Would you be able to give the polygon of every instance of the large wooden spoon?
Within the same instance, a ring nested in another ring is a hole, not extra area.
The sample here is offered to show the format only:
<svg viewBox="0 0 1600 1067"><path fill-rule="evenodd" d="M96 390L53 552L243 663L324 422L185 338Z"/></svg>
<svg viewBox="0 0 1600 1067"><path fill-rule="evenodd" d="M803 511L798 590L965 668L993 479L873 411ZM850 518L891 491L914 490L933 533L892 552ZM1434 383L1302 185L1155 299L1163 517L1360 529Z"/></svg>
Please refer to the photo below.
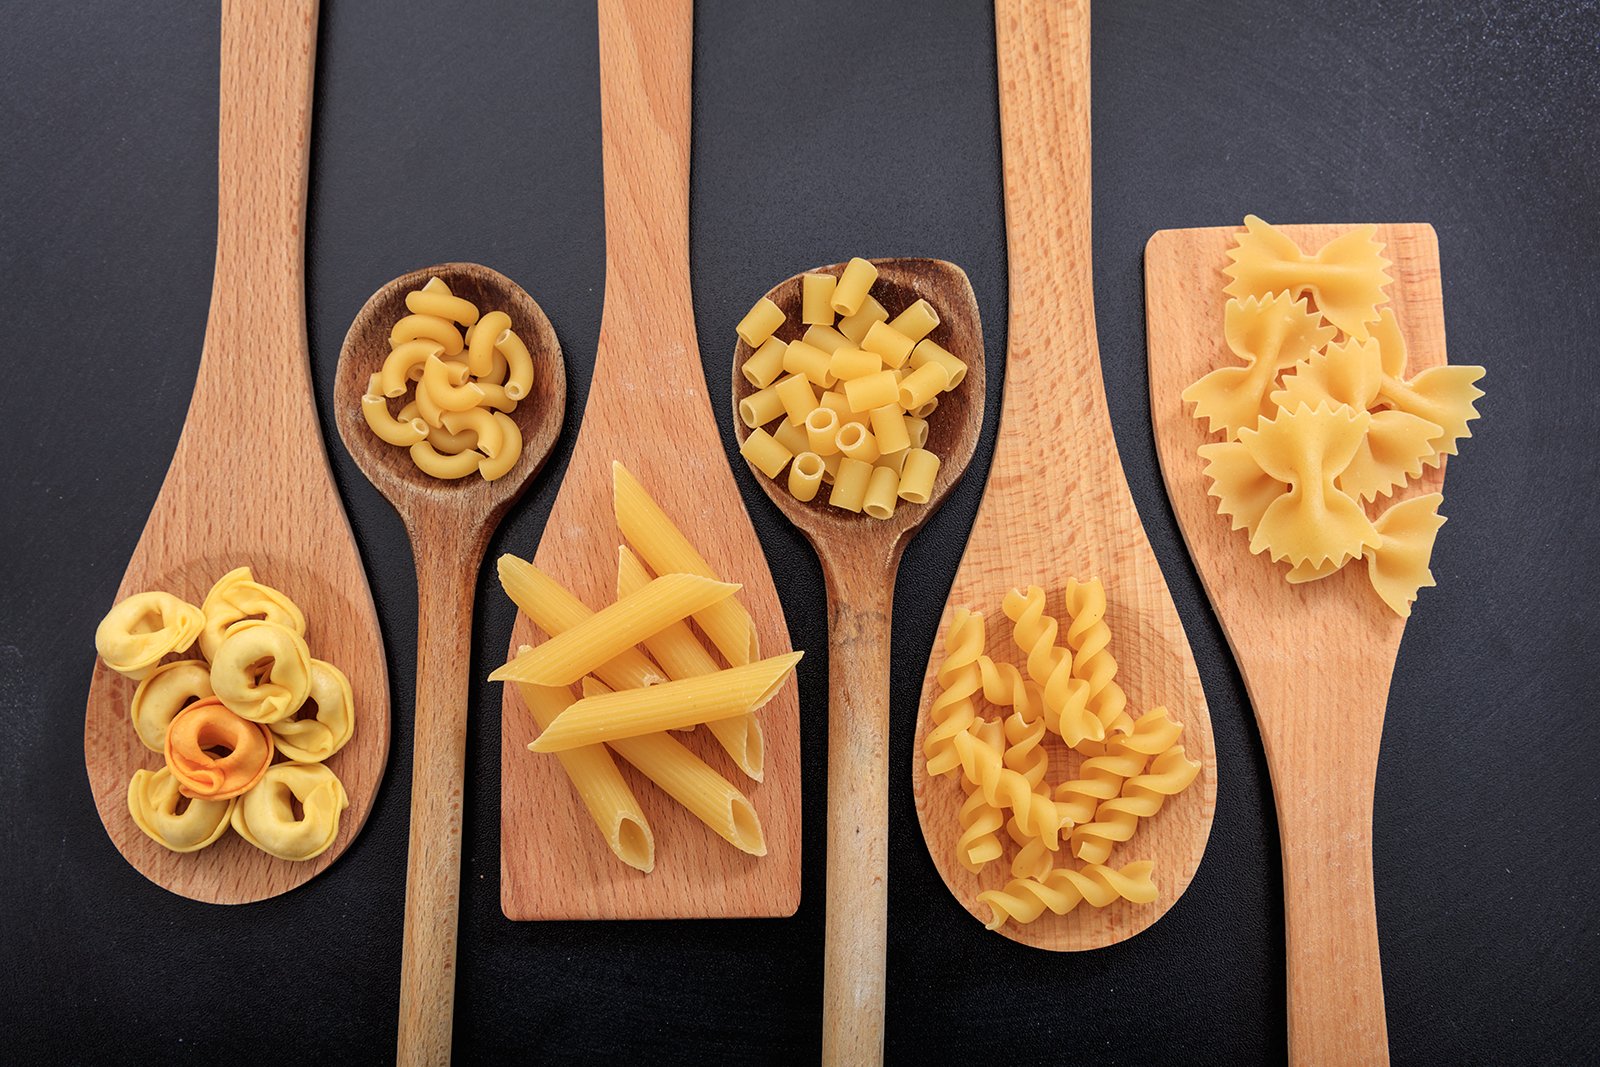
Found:
<svg viewBox="0 0 1600 1067"><path fill-rule="evenodd" d="M565 411L565 369L556 335L541 308L524 290L499 273L475 264L451 263L413 272L384 285L362 306L343 343L335 384L336 420L341 437L359 467L402 516L412 547L418 582L418 633L411 812L403 947L398 1060L403 1064L449 1061L453 1006L473 602L478 568L490 534L543 464L559 433ZM435 479L417 469L408 452L374 436L361 414L361 397L390 350L389 328L407 313L404 296L436 276L482 311L503 310L532 355L535 369L532 390L511 415L524 438L522 456L506 475L490 482L475 474L452 482Z"/></svg>
<svg viewBox="0 0 1600 1067"><path fill-rule="evenodd" d="M744 585L740 595L754 620L763 656L788 650L789 637L771 575L737 489L711 410L694 327L688 259L688 202L692 0L601 0L599 7L600 79L605 200L606 285L596 365L578 439L534 560L596 610L616 598L618 529L613 510L613 460L625 464L723 579ZM760 783L745 778L701 730L676 736L746 793L762 823L768 854L759 858L739 852L626 765L621 769L645 806L657 845L655 871L646 875L619 862L602 841L557 761L527 752L535 724L514 686L505 686L502 737L502 909L512 919L788 916L798 907L800 884L799 708L796 686L786 686L759 714L765 737L765 774ZM511 650L545 639L520 613L510 641Z"/></svg>
<svg viewBox="0 0 1600 1067"><path fill-rule="evenodd" d="M879 273L873 293L892 312L926 298L942 319L930 338L968 363L968 373L957 389L943 395L929 420L929 446L942 460L928 504L901 504L883 521L827 505L825 488L811 503L795 499L785 485L756 473L756 481L810 541L822 564L829 605L829 673L830 685L823 1063L867 1063L881 1059L885 989L890 633L896 573L905 545L945 498L970 461L982 426L985 391L984 349L977 302L966 274L952 264L935 259L873 259ZM793 276L765 294L787 315L778 336L786 341L800 337L802 275ZM739 414L739 403L754 390L739 368L754 353L741 339L734 350L733 422L741 442L750 432ZM839 263L808 272L839 275L846 265Z"/></svg>
<svg viewBox="0 0 1600 1067"><path fill-rule="evenodd" d="M1372 825L1376 770L1388 692L1405 622L1380 602L1360 562L1318 582L1290 586L1283 578L1285 568L1248 552L1248 539L1217 512L1197 449L1212 438L1180 399L1187 386L1222 363L1223 270L1238 229L1222 227L1158 232L1145 249L1150 400L1161 469L1181 530L1240 669L1255 712L1274 788L1283 863L1290 1056L1298 1064L1387 1061L1387 1038L1373 886ZM1427 224L1379 225L1376 236L1392 260L1391 304L1407 339L1409 375L1447 362L1437 237ZM1349 226L1280 226L1305 249L1317 249ZM1394 494L1395 501L1440 490L1444 475L1442 463Z"/></svg>
<svg viewBox="0 0 1600 1067"><path fill-rule="evenodd" d="M1194 659L1127 488L1106 404L1094 325L1091 275L1089 97L1089 6L1086 0L998 0L996 18L1010 288L1010 316L1003 411L988 485L940 626L941 635L959 605L983 611L1000 625L991 625L990 653L1014 655L999 608L1009 589L1037 584L1047 590L1051 614L1062 617L1060 591L1067 577L1099 577L1105 586L1117 675L1135 715L1160 703L1185 727L1182 739L1189 756L1202 762L1200 778L1114 852L1113 860L1152 858L1161 898L1152 904L1078 908L1062 917L1047 912L1032 924L1002 926L1004 935L1027 944L1057 950L1091 949L1129 938L1164 914L1188 886L1205 849L1215 804L1216 774L1210 722ZM975 916L988 918L976 894L1005 883L1007 863L992 863L979 878L954 860L961 792L953 780L927 778L922 751L942 648L935 646L926 674L913 758L916 808L934 861L957 900ZM1073 770L1077 760L1052 736L1051 766Z"/></svg>
<svg viewBox="0 0 1600 1067"><path fill-rule="evenodd" d="M164 589L198 605L214 581L232 568L250 565L258 579L284 591L305 611L312 654L340 666L351 682L358 720L352 740L328 762L351 799L332 847L314 860L296 863L275 859L232 833L198 854L172 854L146 837L129 818L126 790L136 768L162 766L161 756L143 748L128 719L134 685L96 660L84 724L86 763L98 811L114 844L140 873L175 893L214 903L244 903L283 893L321 872L343 852L367 818L387 758L389 731L388 683L377 617L353 536L333 484L316 416L304 316L303 236L317 3L309 0L263 5L227 0L221 20L218 240L211 308L191 408L164 482L119 588L118 599L143 590Z"/></svg>

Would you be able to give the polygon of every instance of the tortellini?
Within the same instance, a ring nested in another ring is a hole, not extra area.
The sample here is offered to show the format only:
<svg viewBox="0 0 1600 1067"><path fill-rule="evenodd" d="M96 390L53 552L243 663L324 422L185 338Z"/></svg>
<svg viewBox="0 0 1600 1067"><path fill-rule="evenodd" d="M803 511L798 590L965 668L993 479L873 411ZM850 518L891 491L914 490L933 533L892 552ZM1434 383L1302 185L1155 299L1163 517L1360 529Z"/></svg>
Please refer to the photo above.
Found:
<svg viewBox="0 0 1600 1067"><path fill-rule="evenodd" d="M97 652L110 668L131 679L142 680L151 674L160 660L170 653L185 651L192 645L202 629L204 618L201 610L166 592L152 591L135 594L116 604L97 627L95 638Z"/></svg>
<svg viewBox="0 0 1600 1067"><path fill-rule="evenodd" d="M235 625L212 658L211 681L216 696L234 713L253 722L269 724L288 718L300 708L309 694L311 681L311 658L305 640L290 629L269 622L249 620Z"/></svg>
<svg viewBox="0 0 1600 1067"><path fill-rule="evenodd" d="M270 768L261 783L243 797L232 813L232 827L243 837L259 848L278 858L297 861L315 858L331 845L338 832L340 815L349 803L346 791L336 775L323 764L284 763ZM300 804L301 815L296 818L292 802Z"/></svg>
<svg viewBox="0 0 1600 1067"><path fill-rule="evenodd" d="M130 710L133 726L145 747L155 752L164 752L167 730L174 717L189 703L213 696L209 666L202 660L183 660L159 665L136 689Z"/></svg>
<svg viewBox="0 0 1600 1067"><path fill-rule="evenodd" d="M240 796L260 782L271 764L274 750L273 734L265 726L242 719L213 697L188 706L174 718L167 732L165 746L167 767L186 796L199 799L223 800Z"/></svg>
<svg viewBox="0 0 1600 1067"><path fill-rule="evenodd" d="M313 658L304 637L308 623L298 606L283 592L257 581L248 566L225 573L211 588L199 609L167 591L142 592L116 604L96 629L96 647L107 666L138 682L129 707L130 722L143 747L162 756L163 767L135 769L128 787L129 816L148 838L172 852L189 853L209 847L235 828L247 842L282 860L307 860L322 854L333 842L349 796L333 771L321 764L348 744L355 732L354 692L347 676L334 664ZM202 658L162 660L197 643Z"/></svg>
<svg viewBox="0 0 1600 1067"><path fill-rule="evenodd" d="M214 843L227 831L237 800L189 799L181 795L177 781L167 767L153 771L144 769L136 771L129 784L128 803L130 814L136 825L155 842L172 851L183 853L198 851Z"/></svg>

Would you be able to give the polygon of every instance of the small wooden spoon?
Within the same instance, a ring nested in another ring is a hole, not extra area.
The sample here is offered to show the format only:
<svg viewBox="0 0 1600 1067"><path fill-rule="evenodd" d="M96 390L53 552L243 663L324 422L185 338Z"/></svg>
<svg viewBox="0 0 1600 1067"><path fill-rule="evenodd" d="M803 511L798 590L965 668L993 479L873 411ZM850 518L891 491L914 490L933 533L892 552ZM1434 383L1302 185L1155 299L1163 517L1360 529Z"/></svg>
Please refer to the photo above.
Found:
<svg viewBox="0 0 1600 1067"><path fill-rule="evenodd" d="M85 757L97 808L113 843L140 873L177 894L213 903L245 903L284 893L326 869L350 844L367 817L387 758L389 734L388 683L378 621L353 535L334 487L316 416L304 314L303 230L317 11L315 0L260 5L228 0L221 21L218 240L211 308L191 407L169 469L118 591L118 599L145 590L167 590L198 606L215 580L236 567L251 566L257 579L283 591L305 612L311 653L342 668L352 684L357 724L352 740L327 762L350 796L335 843L316 859L297 863L275 859L232 832L199 853L173 854L146 837L128 816L128 782L135 769L162 767L162 757L143 748L128 719L135 684L96 661L85 713Z"/></svg>
<svg viewBox="0 0 1600 1067"><path fill-rule="evenodd" d="M517 284L485 266L452 262L407 274L383 286L362 306L343 343L335 384L336 425L358 467L401 514L412 546L418 581L418 640L411 817L403 950L398 1060L402 1063L441 1063L449 1060L453 1005L472 618L477 571L489 537L508 507L519 497L545 461L559 433L565 411L565 369L555 332L539 305ZM505 476L490 482L475 474L452 482L436 479L418 470L406 449L385 443L373 434L361 413L361 397L390 350L389 328L407 313L403 298L435 276L482 311L503 310L534 359L533 391L511 413L523 436L522 456Z"/></svg>
<svg viewBox="0 0 1600 1067"><path fill-rule="evenodd" d="M1217 512L1197 449L1213 439L1180 399L1184 388L1223 362L1224 269L1237 227L1158 231L1146 248L1146 294L1151 409L1162 475L1185 541L1242 673L1261 733L1274 788L1283 860L1291 1060L1298 1064L1386 1062L1388 1054L1372 865L1372 819L1378 754L1392 673L1406 622L1381 603L1359 561L1320 581L1291 586L1282 577L1286 568L1248 552L1248 539ZM1447 362L1437 237L1427 224L1381 224L1376 236L1392 260L1390 298L1407 340L1409 375ZM1302 248L1317 249L1350 226L1280 226ZM1442 489L1442 463L1374 507Z"/></svg>
<svg viewBox="0 0 1600 1067"><path fill-rule="evenodd" d="M1204 851L1215 807L1216 773L1210 722L1195 662L1124 478L1105 398L1093 316L1089 119L1089 6L1086 0L998 0L996 18L1009 267L1010 313L1003 412L988 484L939 629L943 635L955 607L968 606L989 616L990 654L1016 656L1000 605L1011 588L1038 585L1048 591L1050 612L1061 619L1060 589L1068 577L1103 580L1112 646L1132 715L1163 704L1185 728L1181 739L1189 756L1203 763L1199 778L1112 854L1113 864L1152 858L1160 897L1149 905L1117 901L1105 908L1080 907L1062 917L1046 912L1032 924L1002 926L1004 936L1044 949L1075 950L1102 947L1135 935L1162 916L1188 887ZM912 763L916 807L934 861L957 900L977 918L989 917L976 896L1009 880L1005 859L974 877L954 859L962 794L954 780L927 778L923 749L943 646L935 645L927 671ZM1051 781L1071 775L1078 759L1050 736Z"/></svg>
<svg viewBox="0 0 1600 1067"><path fill-rule="evenodd" d="M829 605L829 667L830 687L823 1063L861 1063L881 1060L885 987L890 635L896 572L905 545L943 501L970 461L982 426L985 394L985 358L979 312L971 284L962 269L940 260L896 258L872 261L879 271L873 294L893 312L926 298L942 319L930 338L968 363L968 374L957 388L943 395L929 420L928 446L942 461L927 505L900 503L890 518L882 521L828 505L826 487L809 503L793 498L782 475L775 481L755 472L757 482L810 541L823 567ZM765 294L787 315L778 335L785 342L800 337L802 275L793 276ZM753 351L742 339L735 348L732 379L734 426L741 442L751 432L739 414L739 403L755 389L739 370ZM808 272L840 275L846 264L838 263Z"/></svg>

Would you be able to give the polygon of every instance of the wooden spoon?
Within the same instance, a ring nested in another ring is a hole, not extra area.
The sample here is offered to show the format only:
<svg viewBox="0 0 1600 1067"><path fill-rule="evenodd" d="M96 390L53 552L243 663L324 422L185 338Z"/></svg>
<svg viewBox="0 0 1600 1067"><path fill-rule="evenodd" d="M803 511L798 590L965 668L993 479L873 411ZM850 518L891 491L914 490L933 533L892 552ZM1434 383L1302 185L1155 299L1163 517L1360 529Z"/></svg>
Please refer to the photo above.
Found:
<svg viewBox="0 0 1600 1067"><path fill-rule="evenodd" d="M605 200L606 287L595 369L577 443L534 560L595 610L615 600L619 535L613 509L613 461L623 462L723 579L743 584L740 596L754 618L763 657L789 649L787 628L765 558L746 513L711 412L694 326L688 256L688 200L692 0L603 0L599 4L600 79ZM800 786L797 688L789 684L759 712L765 736L765 774L758 784L743 776L702 729L676 736L747 794L762 823L768 854L757 859L732 847L626 765L620 768L646 810L657 845L655 868L648 876L623 864L606 848L557 761L526 751L536 730L515 686L505 686L502 763L502 909L512 919L788 916L797 909L800 890ZM518 614L509 649L545 639L529 620Z"/></svg>
<svg viewBox="0 0 1600 1067"><path fill-rule="evenodd" d="M1321 581L1290 586L1281 567L1248 552L1248 539L1217 512L1197 449L1212 438L1180 399L1185 387L1222 363L1223 270L1237 227L1159 231L1145 249L1151 407L1161 468L1184 537L1243 676L1255 713L1274 787L1283 860L1291 1059L1298 1063L1387 1062L1387 1038L1373 889L1372 824L1376 767L1390 681L1405 623L1379 600L1359 562ZM1376 236L1392 260L1391 304L1408 340L1408 375L1447 362L1437 238L1426 224L1379 225ZM1317 249L1350 226L1280 226L1305 249ZM1442 488L1443 465L1382 501L1383 505Z"/></svg>
<svg viewBox="0 0 1600 1067"><path fill-rule="evenodd" d="M387 759L389 731L387 675L376 613L351 530L332 481L314 405L304 314L303 233L317 5L314 0L259 5L227 0L221 22L218 238L211 308L191 407L168 472L119 588L118 599L145 590L167 590L198 606L214 581L232 568L249 565L258 579L283 591L305 612L311 654L340 666L351 682L358 720L352 740L328 762L350 796L333 846L312 861L276 860L233 833L196 854L173 854L146 837L128 816L127 789L133 770L163 766L162 756L143 748L128 719L135 685L96 660L85 715L85 756L96 805L113 843L140 873L177 894L214 903L244 903L284 893L327 868L346 848L365 822Z"/></svg>
<svg viewBox="0 0 1600 1067"><path fill-rule="evenodd" d="M1063 618L1060 590L1068 577L1100 577L1106 588L1111 644L1133 715L1162 704L1185 726L1181 743L1203 765L1199 778L1113 853L1112 860L1153 859L1160 898L1152 904L1078 908L1062 917L1048 912L1029 925L1006 924L1000 932L1019 942L1055 950L1092 949L1128 938L1155 922L1185 891L1203 855L1214 811L1216 774L1210 722L1194 659L1126 485L1107 408L1094 327L1091 272L1089 102L1089 5L1055 0L998 0L996 16L1010 287L1010 317L1003 412L987 488L941 622L941 636L959 605L983 611L990 620L990 653L1016 659L1000 604L1011 588L1038 585L1047 590L1051 614ZM943 648L936 644L926 674L913 758L915 804L934 862L959 902L976 917L988 917L976 894L1007 882L1009 864L1000 860L975 877L954 860L962 793L953 779L928 780L922 749ZM1076 769L1077 759L1051 735L1051 781Z"/></svg>
<svg viewBox="0 0 1600 1067"><path fill-rule="evenodd" d="M479 565L489 537L508 507L519 497L545 461L559 433L564 416L566 388L564 365L555 332L538 304L520 286L485 266L452 262L413 272L382 286L361 308L344 340L335 383L336 420L341 437L359 467L402 516L412 547L418 582L418 640L410 830L403 948L398 1060L402 1063L440 1063L449 1061L453 1006L473 602ZM417 470L407 450L385 443L372 433L361 412L361 397L390 350L389 328L406 314L404 296L436 276L482 311L504 310L532 356L535 369L532 390L511 414L523 436L522 456L505 476L490 482L475 474L455 481L438 480Z"/></svg>
<svg viewBox="0 0 1600 1067"><path fill-rule="evenodd" d="M873 259L879 273L873 294L893 312L926 298L942 319L929 337L968 363L968 374L957 388L943 395L929 420L928 447L940 455L941 463L929 502L921 506L901 502L889 519L882 521L827 505L827 487L811 502L798 501L788 490L785 475L774 481L756 472L756 481L811 543L822 565L829 604L830 674L827 877L823 1063L859 1063L881 1060L885 987L890 635L895 579L904 546L943 501L970 461L982 426L985 394L984 346L976 298L963 270L939 259ZM802 275L795 275L766 293L787 317L777 336L786 341L800 338ZM742 339L735 348L733 370L733 423L741 442L751 432L739 414L739 403L755 390L739 369L754 352ZM839 276L846 265L839 263L809 271Z"/></svg>

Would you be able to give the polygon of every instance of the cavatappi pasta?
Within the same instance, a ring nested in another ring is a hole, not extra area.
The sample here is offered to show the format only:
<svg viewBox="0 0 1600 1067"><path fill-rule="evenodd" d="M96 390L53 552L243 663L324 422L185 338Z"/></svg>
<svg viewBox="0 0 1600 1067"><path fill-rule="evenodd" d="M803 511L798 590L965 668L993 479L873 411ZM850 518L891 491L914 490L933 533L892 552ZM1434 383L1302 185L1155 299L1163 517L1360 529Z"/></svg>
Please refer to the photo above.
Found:
<svg viewBox="0 0 1600 1067"><path fill-rule="evenodd" d="M366 394L361 399L362 413L371 431L384 442L407 449L418 470L443 481L477 475L492 482L510 472L522 453L522 434L511 414L531 393L535 371L532 357L506 312L495 310L484 313L470 301L452 294L444 281L434 278L404 298L409 313L395 324L390 335L391 351L379 372L371 376ZM390 401L400 400L400 410L391 412ZM414 400L404 399L414 387Z"/></svg>
<svg viewBox="0 0 1600 1067"><path fill-rule="evenodd" d="M334 772L323 765L354 736L356 709L350 682L336 665L310 657L306 619L297 605L281 591L257 581L250 567L239 567L218 578L198 609L165 592L137 593L114 606L97 629L96 645L107 665L139 681L129 708L130 721L144 748L163 757L160 769L137 769L128 786L130 818L151 840L176 853L194 852L216 843L232 828L246 841L283 860L306 860L322 854L334 841L348 797ZM188 658L165 660L171 653L187 653Z"/></svg>
<svg viewBox="0 0 1600 1067"><path fill-rule="evenodd" d="M1440 524L1438 493L1381 504L1456 450L1476 412L1482 366L1443 365L1406 377L1407 347L1386 290L1392 279L1373 225L1350 229L1308 256L1288 236L1254 215L1247 217L1229 257L1222 335L1236 361L1209 372L1187 388L1181 397L1216 440L1199 448L1217 511L1248 536L1250 550L1287 565L1286 580L1296 585L1325 579L1355 560L1365 560L1374 590L1392 611L1406 618L1420 588L1435 584L1427 563Z"/></svg>
<svg viewBox="0 0 1600 1067"><path fill-rule="evenodd" d="M1159 706L1136 718L1128 715L1105 620L1106 597L1099 579L1068 580L1060 619L1046 611L1046 592L1037 585L1012 591L1001 604L1021 665L990 657L984 614L957 607L946 630L922 754L929 777L959 780L955 861L981 880L977 901L990 909L989 928L1032 922L1048 911L1063 916L1082 904L1104 908L1120 900L1140 905L1157 899L1150 861L1118 859L1112 854L1136 836L1140 822L1157 816L1164 805L1194 782L1202 767L1179 742L1184 727Z"/></svg>
<svg viewBox="0 0 1600 1067"><path fill-rule="evenodd" d="M850 260L840 275L816 273L802 275L800 319L792 322L770 298L763 297L740 322L737 333L751 350L739 367L754 391L741 398L738 411L746 429L740 452L761 475L783 482L798 501L819 501L881 521L891 518L899 504L925 504L931 499L940 464L939 455L928 448L928 419L942 395L961 385L967 364L938 343L939 313L926 299L919 299L892 314L870 292L878 273L869 260Z"/></svg>
<svg viewBox="0 0 1600 1067"><path fill-rule="evenodd" d="M716 834L743 852L759 856L767 851L760 819L749 798L670 731L698 729L702 725L740 771L758 783L764 771L764 741L757 713L787 682L802 654L793 652L760 660L753 622L737 598L740 586L720 581L700 554L631 473L618 462L613 467L616 517L626 544L618 550L617 601L595 612L532 563L507 555L497 561L502 588L547 639L540 645L522 648L490 678L516 684L540 731L529 750L555 755L615 856L647 874L654 867L654 839L643 809L617 774L613 752ZM757 307L746 332L757 335L767 322ZM783 448L774 434L765 436L763 447Z"/></svg>

